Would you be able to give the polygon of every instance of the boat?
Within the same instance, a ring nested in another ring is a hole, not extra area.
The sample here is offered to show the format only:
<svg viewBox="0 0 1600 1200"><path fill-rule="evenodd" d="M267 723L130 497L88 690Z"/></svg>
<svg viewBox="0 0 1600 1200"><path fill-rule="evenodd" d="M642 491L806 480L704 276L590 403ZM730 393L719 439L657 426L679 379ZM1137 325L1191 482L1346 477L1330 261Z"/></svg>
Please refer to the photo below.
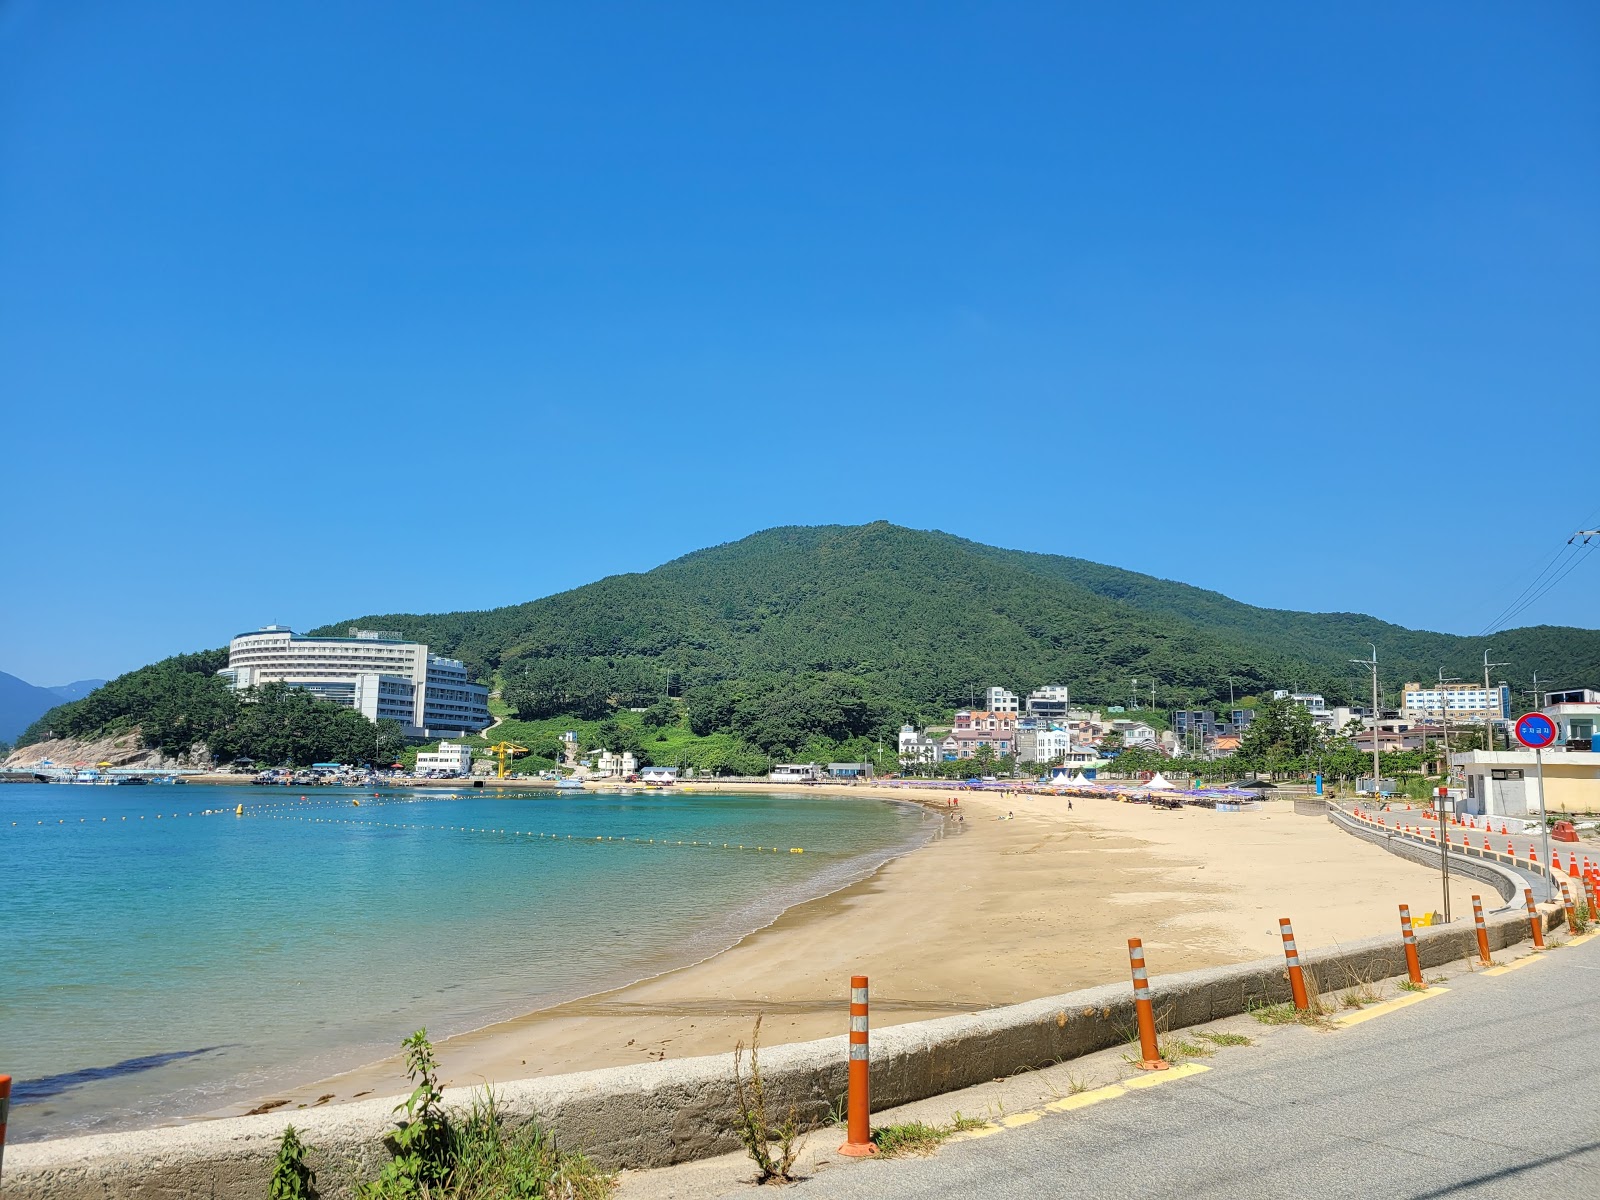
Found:
<svg viewBox="0 0 1600 1200"><path fill-rule="evenodd" d="M582 790L584 785L582 781L574 778L564 778L555 781L554 785L557 789L564 790Z"/></svg>

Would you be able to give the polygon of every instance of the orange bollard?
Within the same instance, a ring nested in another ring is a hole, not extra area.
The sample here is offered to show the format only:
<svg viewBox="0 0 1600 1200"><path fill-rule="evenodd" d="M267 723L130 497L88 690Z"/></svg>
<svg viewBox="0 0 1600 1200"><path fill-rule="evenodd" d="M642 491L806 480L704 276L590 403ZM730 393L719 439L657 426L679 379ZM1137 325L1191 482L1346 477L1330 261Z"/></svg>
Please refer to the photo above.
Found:
<svg viewBox="0 0 1600 1200"><path fill-rule="evenodd" d="M1567 882L1563 881L1560 885L1568 934L1571 935L1576 933L1576 914Z"/></svg>
<svg viewBox="0 0 1600 1200"><path fill-rule="evenodd" d="M1399 907L1405 954L1410 983L1424 988L1427 986L1422 974L1408 905L1402 904Z"/></svg>
<svg viewBox="0 0 1600 1200"><path fill-rule="evenodd" d="M1567 874L1576 877L1578 874L1577 862L1575 853L1569 851L1569 862Z"/></svg>
<svg viewBox="0 0 1600 1200"><path fill-rule="evenodd" d="M1128 944L1142 1060L1134 1065L1145 1070L1167 1070L1171 1065L1160 1057L1148 979L1141 939L1129 939Z"/></svg>
<svg viewBox="0 0 1600 1200"><path fill-rule="evenodd" d="M1482 965L1489 966L1492 962L1487 933L1480 897L1475 894L1472 898L1474 914L1476 938Z"/></svg>
<svg viewBox="0 0 1600 1200"><path fill-rule="evenodd" d="M1295 1008L1300 1011L1309 1011L1309 1001L1298 956L1297 947L1290 920L1283 917L1280 921L1280 929L1288 970L1288 974Z"/></svg>
<svg viewBox="0 0 1600 1200"><path fill-rule="evenodd" d="M1600 912L1597 912L1597 894L1593 876L1586 876L1583 883L1588 909L1588 915L1591 923L1600 920Z"/></svg>
<svg viewBox="0 0 1600 1200"><path fill-rule="evenodd" d="M1483 849L1485 853L1492 853L1489 837L1486 833L1483 840Z"/></svg>
<svg viewBox="0 0 1600 1200"><path fill-rule="evenodd" d="M876 1154L878 1150L871 1138L869 1083L868 995L868 978L864 976L851 976L851 991L849 1038L847 1142L838 1149L840 1154L852 1157L864 1157Z"/></svg>
<svg viewBox="0 0 1600 1200"><path fill-rule="evenodd" d="M1538 864L1538 858L1534 847L1530 845L1528 856L1528 862L1531 867L1537 868Z"/></svg>
<svg viewBox="0 0 1600 1200"><path fill-rule="evenodd" d="M1542 927L1542 918L1536 907L1531 888L1524 888L1528 916L1533 943L1536 949L1544 949L1545 945Z"/></svg>
<svg viewBox="0 0 1600 1200"><path fill-rule="evenodd" d="M1507 848L1506 852L1507 856L1514 859L1515 855L1514 845L1511 839L1508 838L1507 843Z"/></svg>

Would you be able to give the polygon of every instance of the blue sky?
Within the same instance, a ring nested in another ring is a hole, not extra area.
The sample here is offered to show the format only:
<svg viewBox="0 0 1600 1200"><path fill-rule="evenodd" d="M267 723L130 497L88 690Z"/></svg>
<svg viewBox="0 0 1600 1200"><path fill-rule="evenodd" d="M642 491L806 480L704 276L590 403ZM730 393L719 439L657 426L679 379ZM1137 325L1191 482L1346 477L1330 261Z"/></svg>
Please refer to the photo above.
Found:
<svg viewBox="0 0 1600 1200"><path fill-rule="evenodd" d="M116 672L274 620L302 627L369 612L476 608L521 601L780 524L890 520L1019 548L1079 555L1290 608L1369 611L1405 624L1476 634L1575 527L1599 517L1596 389L1600 352L1600 8L1591 4L1107 5L138 4L16 0L0 9L0 394L5 402L0 668L44 684ZM1522 619L1595 625L1598 555Z"/></svg>

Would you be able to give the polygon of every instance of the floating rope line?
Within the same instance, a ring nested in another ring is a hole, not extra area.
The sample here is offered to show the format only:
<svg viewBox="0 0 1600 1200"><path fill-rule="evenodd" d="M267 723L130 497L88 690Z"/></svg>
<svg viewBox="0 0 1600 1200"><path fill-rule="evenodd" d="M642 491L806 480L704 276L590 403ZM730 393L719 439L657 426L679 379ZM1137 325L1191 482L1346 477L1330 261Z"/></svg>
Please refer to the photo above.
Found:
<svg viewBox="0 0 1600 1200"><path fill-rule="evenodd" d="M153 814L155 820L190 817L233 816L237 819L256 819L380 829L457 832L502 836L539 841L603 844L657 846L674 849L734 850L746 852L804 854L805 848L722 842L697 839L678 839L560 833L499 827L461 826L439 823L397 822L323 816L284 812L252 812L248 807L241 813L227 809L213 809L187 813ZM119 816L118 822L143 821L152 814L128 814ZM68 818L57 818L54 826L63 827L68 824ZM79 816L76 825L90 824L89 818ZM37 819L35 827L49 827L45 819ZM109 824L109 816L100 816L98 824ZM11 821L11 828L17 828L21 822Z"/></svg>

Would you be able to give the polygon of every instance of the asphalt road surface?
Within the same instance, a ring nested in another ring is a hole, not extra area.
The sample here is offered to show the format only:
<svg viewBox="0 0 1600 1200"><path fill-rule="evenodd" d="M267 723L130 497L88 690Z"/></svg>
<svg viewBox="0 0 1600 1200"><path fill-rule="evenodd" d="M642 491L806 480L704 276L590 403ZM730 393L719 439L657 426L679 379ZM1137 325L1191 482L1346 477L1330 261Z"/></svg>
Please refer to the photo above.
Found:
<svg viewBox="0 0 1600 1200"><path fill-rule="evenodd" d="M1212 1070L1070 1112L1046 1112L1039 1120L981 1140L950 1143L930 1158L862 1162L820 1174L791 1193L798 1200L879 1200L994 1197L1021 1200L1175 1197L1371 1198L1375 1200L1590 1197L1600 1190L1600 939L1553 950L1540 960L1497 976L1465 975L1450 981L1448 992L1331 1033L1297 1029L1269 1044L1226 1049L1207 1061Z"/></svg>

